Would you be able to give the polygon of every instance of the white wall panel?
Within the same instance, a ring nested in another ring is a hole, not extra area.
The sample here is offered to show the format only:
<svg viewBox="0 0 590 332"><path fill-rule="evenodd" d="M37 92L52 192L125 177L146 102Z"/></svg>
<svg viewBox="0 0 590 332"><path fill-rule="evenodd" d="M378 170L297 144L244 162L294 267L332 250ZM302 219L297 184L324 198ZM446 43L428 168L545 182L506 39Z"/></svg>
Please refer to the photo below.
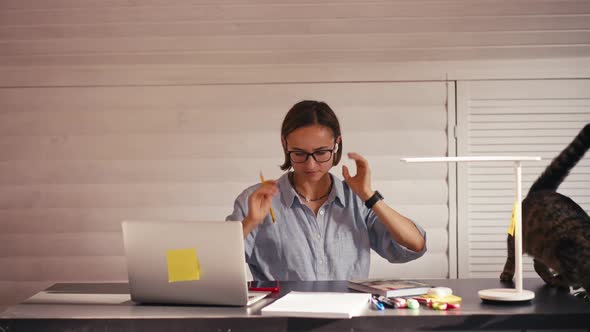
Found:
<svg viewBox="0 0 590 332"><path fill-rule="evenodd" d="M400 161L403 156L445 154L447 150L446 130L448 89L455 86L439 82L289 84L224 86L208 85L135 87L54 87L0 90L0 115L2 119L0 139L0 226L4 231L0 237L0 263L5 269L0 278L4 282L119 280L126 278L120 229L120 222L125 219L204 220L222 220L231 212L234 198L245 188L258 182L258 173L261 169L267 178L275 178L283 174L277 166L283 161L279 139L279 127L285 113L294 102L304 98L324 99L334 108L342 123L344 152L356 151L368 158L372 168L373 187L381 191L391 205L423 226L428 233L429 252L419 262L409 266L394 264L375 258L371 271L375 275L430 277L448 277L449 221L447 167L443 165L415 168ZM355 170L353 163L346 158L342 162ZM338 166L333 171L338 176L342 175Z"/></svg>
<svg viewBox="0 0 590 332"><path fill-rule="evenodd" d="M570 80L516 81L467 81L458 83L457 113L458 117L458 155L501 155L540 156L544 159L539 162L523 162L523 198L532 184L540 175L548 164L571 142L585 124L590 123L590 82L586 80ZM514 200L514 172L512 163L478 163L459 168L458 202L459 216L459 277L482 277L499 278L506 259L506 233ZM586 156L576 166L558 189L559 192L570 197L586 210L590 212L590 159ZM523 261L524 276L535 276L531 258L527 256Z"/></svg>

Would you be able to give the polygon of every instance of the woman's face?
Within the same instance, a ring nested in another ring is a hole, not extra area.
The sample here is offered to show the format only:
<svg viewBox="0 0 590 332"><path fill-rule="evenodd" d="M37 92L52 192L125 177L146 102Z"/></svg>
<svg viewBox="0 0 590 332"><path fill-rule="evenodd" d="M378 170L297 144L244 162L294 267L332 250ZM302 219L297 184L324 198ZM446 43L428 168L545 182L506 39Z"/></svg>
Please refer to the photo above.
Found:
<svg viewBox="0 0 590 332"><path fill-rule="evenodd" d="M286 150L291 153L291 162L294 172L306 179L310 181L319 181L332 167L335 154L334 148L335 144L335 138L331 129L318 125L314 125L296 129L287 136L286 141ZM305 162L295 162L292 160L302 160L308 158ZM314 153L317 161L310 155L306 153Z"/></svg>

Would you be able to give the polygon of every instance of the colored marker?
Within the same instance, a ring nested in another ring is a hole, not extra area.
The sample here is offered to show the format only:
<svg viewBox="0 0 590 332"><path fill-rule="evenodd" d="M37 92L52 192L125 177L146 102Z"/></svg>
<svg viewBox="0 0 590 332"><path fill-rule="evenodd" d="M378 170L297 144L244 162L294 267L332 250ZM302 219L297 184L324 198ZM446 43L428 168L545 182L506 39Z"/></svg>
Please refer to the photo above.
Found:
<svg viewBox="0 0 590 332"><path fill-rule="evenodd" d="M383 303L380 302L374 297L372 295L370 299L373 306L376 310L383 310L385 309Z"/></svg>

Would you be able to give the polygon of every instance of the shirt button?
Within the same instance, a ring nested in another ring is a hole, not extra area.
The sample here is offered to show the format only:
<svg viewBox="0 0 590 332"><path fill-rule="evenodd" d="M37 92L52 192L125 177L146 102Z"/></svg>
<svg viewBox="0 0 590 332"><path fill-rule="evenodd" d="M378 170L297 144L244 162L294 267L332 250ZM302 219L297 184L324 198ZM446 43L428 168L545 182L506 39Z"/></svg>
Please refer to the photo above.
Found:
<svg viewBox="0 0 590 332"><path fill-rule="evenodd" d="M320 210L319 213L319 214L323 216L324 214L324 210Z"/></svg>
<svg viewBox="0 0 590 332"><path fill-rule="evenodd" d="M317 236L318 239L321 239L321 234L318 233Z"/></svg>

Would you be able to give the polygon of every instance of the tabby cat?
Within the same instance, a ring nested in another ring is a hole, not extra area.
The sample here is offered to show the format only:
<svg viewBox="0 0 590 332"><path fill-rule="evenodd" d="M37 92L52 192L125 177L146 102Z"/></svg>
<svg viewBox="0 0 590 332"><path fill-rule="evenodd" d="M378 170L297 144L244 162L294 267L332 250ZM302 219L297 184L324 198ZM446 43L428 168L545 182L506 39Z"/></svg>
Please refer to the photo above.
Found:
<svg viewBox="0 0 590 332"><path fill-rule="evenodd" d="M534 183L522 203L522 235L523 251L533 257L535 270L547 284L564 288L571 286L575 289L583 286L586 291L586 299L590 293L590 218L584 210L570 198L556 192L558 187L589 148L590 144L590 123L588 123L568 146L553 160L541 175ZM500 277L501 281L511 281L514 274L514 237L508 234L508 257Z"/></svg>

